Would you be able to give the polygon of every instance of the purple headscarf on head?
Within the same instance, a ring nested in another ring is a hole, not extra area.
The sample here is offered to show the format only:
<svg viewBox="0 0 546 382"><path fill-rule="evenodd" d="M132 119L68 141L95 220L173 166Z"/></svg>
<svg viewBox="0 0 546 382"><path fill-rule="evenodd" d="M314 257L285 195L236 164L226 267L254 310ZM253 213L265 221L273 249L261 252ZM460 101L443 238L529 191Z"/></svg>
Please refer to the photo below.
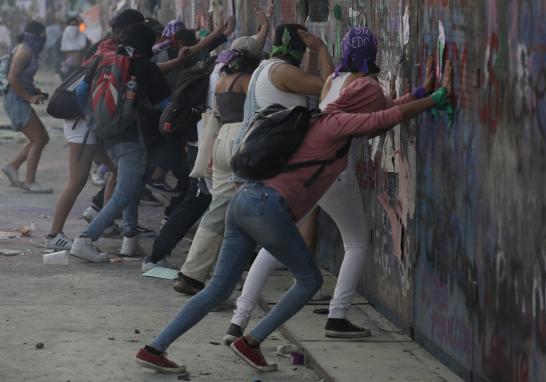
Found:
<svg viewBox="0 0 546 382"><path fill-rule="evenodd" d="M185 25L182 21L178 20L171 20L166 26L163 31L162 36L168 38L172 38L177 31L181 29L185 29Z"/></svg>
<svg viewBox="0 0 546 382"><path fill-rule="evenodd" d="M217 58L216 63L228 64L230 62L237 56L238 52L234 50L225 50L219 54Z"/></svg>
<svg viewBox="0 0 546 382"><path fill-rule="evenodd" d="M351 63L357 67L360 73L369 73L369 63L375 63L377 54L378 44L377 38L373 34L369 28L365 27L357 27L351 29L345 36L342 41L342 46L343 54L341 63L335 70L334 78L338 76L340 71L345 68Z"/></svg>

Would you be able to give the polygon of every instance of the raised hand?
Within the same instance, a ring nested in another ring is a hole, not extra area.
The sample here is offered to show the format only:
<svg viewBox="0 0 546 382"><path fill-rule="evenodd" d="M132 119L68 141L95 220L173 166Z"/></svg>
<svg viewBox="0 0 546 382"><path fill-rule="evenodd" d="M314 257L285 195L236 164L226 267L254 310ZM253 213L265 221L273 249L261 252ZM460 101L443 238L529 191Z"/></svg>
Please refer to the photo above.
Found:
<svg viewBox="0 0 546 382"><path fill-rule="evenodd" d="M426 72L424 86L423 86L426 92L426 94L431 94L435 89L435 81L436 83L434 56L430 55L427 60L426 68Z"/></svg>
<svg viewBox="0 0 546 382"><path fill-rule="evenodd" d="M452 63L451 59L448 59L445 64L444 66L443 81L443 87L445 87L447 91L447 96L451 99L454 95L453 84L454 72Z"/></svg>

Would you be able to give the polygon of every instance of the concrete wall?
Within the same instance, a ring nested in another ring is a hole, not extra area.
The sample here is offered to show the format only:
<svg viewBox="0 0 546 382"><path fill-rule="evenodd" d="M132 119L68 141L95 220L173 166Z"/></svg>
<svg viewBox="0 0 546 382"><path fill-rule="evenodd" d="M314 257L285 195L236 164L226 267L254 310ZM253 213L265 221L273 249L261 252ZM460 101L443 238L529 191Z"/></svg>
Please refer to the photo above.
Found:
<svg viewBox="0 0 546 382"><path fill-rule="evenodd" d="M451 126L444 116L437 117L427 114L372 141L360 141L359 178L368 221L361 231L368 241L367 260L361 287L368 297L417 340L469 380L510 381L546 381L546 174L546 0L475 0L293 1L277 0L258 2L270 9L274 22L303 20L309 12L308 26L323 37L334 55L338 55L340 39L349 26L366 24L374 29L380 39L382 79L387 89L392 80L399 94L421 83L426 57L431 54L439 56L438 45L440 24L445 31L445 56L454 60L457 92L455 121ZM336 272L342 257L342 247L337 231L327 216L321 215L319 256L323 264ZM240 34L254 31L253 18L245 1L236 0ZM189 26L206 12L206 5L194 7L194 0L179 2Z"/></svg>

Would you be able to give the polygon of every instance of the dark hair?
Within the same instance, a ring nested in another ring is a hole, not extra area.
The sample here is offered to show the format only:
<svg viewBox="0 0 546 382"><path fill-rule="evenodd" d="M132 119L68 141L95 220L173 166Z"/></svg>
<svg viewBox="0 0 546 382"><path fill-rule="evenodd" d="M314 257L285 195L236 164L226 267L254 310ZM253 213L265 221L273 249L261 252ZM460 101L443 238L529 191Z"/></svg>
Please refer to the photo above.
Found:
<svg viewBox="0 0 546 382"><path fill-rule="evenodd" d="M156 36L156 38L161 37L164 29L164 25L156 19L155 19L151 17L147 17L144 22L152 28Z"/></svg>
<svg viewBox="0 0 546 382"><path fill-rule="evenodd" d="M297 51L305 52L307 47L297 32L300 30L308 31L305 26L298 24L282 24L277 26L275 30L275 37L272 45L278 46L283 44L282 40L285 29L287 30L290 36L289 49ZM298 66L301 64L297 60L287 53L271 56L280 58L294 65Z"/></svg>
<svg viewBox="0 0 546 382"><path fill-rule="evenodd" d="M178 40L182 42L184 46L191 46L195 45L198 41L194 30L190 29L186 29L185 28L178 30L174 35L174 39Z"/></svg>
<svg viewBox="0 0 546 382"><path fill-rule="evenodd" d="M354 64L351 62L346 66L344 67L339 70L341 72L345 72L356 73L360 72L359 68ZM368 63L369 71L368 75L369 74L376 74L380 73L381 70L379 66L378 67L376 63Z"/></svg>
<svg viewBox="0 0 546 382"><path fill-rule="evenodd" d="M242 49L240 50L236 50L237 56L228 63L221 68L220 73L226 73L227 75L237 73L243 73L252 74L258 66L260 62L260 58L253 55L246 49Z"/></svg>
<svg viewBox="0 0 546 382"><path fill-rule="evenodd" d="M110 22L110 26L114 34L118 33L122 31L129 26L134 24L143 23L145 20L143 15L139 11L132 9L126 9L113 18Z"/></svg>
<svg viewBox="0 0 546 382"><path fill-rule="evenodd" d="M27 33L34 34L38 35L44 32L45 32L46 28L43 24L37 21L31 21L25 25L24 32ZM17 38L17 42L21 44L24 40L23 34L20 34Z"/></svg>
<svg viewBox="0 0 546 382"><path fill-rule="evenodd" d="M66 22L66 25L70 25L72 22L76 22L79 26L80 22L80 19L76 16L71 16L73 17L69 17Z"/></svg>
<svg viewBox="0 0 546 382"><path fill-rule="evenodd" d="M155 35L152 28L148 24L144 23L139 23L131 25L125 29L121 38L119 42L123 45L127 45L135 49L138 54L140 54L149 59L153 56L152 48L155 43Z"/></svg>
<svg viewBox="0 0 546 382"><path fill-rule="evenodd" d="M46 29L45 25L37 21L30 21L30 22L26 24L24 31L24 32L34 34L39 34L44 33Z"/></svg>

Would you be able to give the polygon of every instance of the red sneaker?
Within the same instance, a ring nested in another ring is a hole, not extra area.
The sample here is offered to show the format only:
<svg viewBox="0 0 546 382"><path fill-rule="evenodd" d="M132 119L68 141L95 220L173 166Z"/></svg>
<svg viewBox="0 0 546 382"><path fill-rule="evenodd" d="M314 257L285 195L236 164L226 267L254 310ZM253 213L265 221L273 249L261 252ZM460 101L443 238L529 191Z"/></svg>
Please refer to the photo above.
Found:
<svg viewBox="0 0 546 382"><path fill-rule="evenodd" d="M277 371L277 364L268 364L263 355L260 349L259 345L255 347L249 346L244 339L244 337L240 337L233 342L230 346L234 352L244 360L251 366L261 371Z"/></svg>
<svg viewBox="0 0 546 382"><path fill-rule="evenodd" d="M153 354L145 348L141 348L138 352L136 356L136 363L140 366L146 368L155 370L161 373L174 374L186 374L186 366L180 366L166 358L166 353L159 355Z"/></svg>

